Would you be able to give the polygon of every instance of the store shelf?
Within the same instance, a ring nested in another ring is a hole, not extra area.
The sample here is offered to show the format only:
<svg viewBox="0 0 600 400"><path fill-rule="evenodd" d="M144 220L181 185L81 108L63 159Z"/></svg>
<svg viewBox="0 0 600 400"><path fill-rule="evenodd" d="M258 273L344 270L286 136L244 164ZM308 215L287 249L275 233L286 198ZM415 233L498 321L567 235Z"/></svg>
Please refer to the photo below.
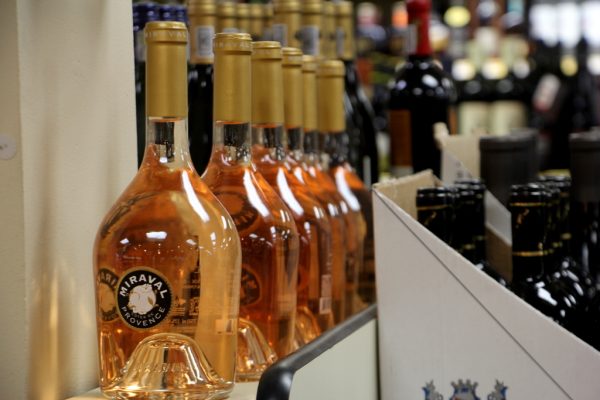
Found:
<svg viewBox="0 0 600 400"><path fill-rule="evenodd" d="M258 382L251 382L249 383L240 383L236 384L232 393L229 399L232 400L254 400L256 397ZM87 400L106 399L101 393L98 388L79 396L73 397L66 400Z"/></svg>

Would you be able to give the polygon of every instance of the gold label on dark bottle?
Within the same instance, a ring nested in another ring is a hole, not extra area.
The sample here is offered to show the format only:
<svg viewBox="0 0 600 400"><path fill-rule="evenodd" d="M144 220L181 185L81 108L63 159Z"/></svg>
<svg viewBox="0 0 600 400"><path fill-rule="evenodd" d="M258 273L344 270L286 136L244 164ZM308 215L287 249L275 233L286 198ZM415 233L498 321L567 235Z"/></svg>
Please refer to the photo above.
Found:
<svg viewBox="0 0 600 400"><path fill-rule="evenodd" d="M171 287L165 277L159 271L149 268L130 269L122 276L117 285L116 300L119 315L124 322L129 326L135 329L147 329L155 327L165 320L171 311L173 295Z"/></svg>
<svg viewBox="0 0 600 400"><path fill-rule="evenodd" d="M116 288L118 281L118 276L112 271L106 268L101 268L98 272L96 277L97 295L97 304L101 318L103 322L110 322L116 320L118 317L115 295Z"/></svg>

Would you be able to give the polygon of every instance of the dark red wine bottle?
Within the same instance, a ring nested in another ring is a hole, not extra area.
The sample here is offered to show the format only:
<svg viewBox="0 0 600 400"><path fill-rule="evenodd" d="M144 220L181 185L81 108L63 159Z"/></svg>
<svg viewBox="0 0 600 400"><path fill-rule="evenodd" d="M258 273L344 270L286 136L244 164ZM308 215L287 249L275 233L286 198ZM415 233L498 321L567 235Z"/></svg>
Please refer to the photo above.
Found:
<svg viewBox="0 0 600 400"><path fill-rule="evenodd" d="M191 157L195 168L199 174L203 173L209 161L212 147L213 113L213 61L212 40L215 33L216 15L216 2L191 0L189 4L190 30L190 61L188 73L188 103L189 107L188 130Z"/></svg>
<svg viewBox="0 0 600 400"><path fill-rule="evenodd" d="M389 109L389 126L391 145L391 166L393 175L404 175L430 168L439 176L440 172L440 152L435 143L433 125L440 122L450 125L450 107L455 100L456 92L452 80L433 59L429 36L429 24L431 4L430 0L407 0L407 7L411 29L416 39L415 46L404 65L397 73L390 92Z"/></svg>

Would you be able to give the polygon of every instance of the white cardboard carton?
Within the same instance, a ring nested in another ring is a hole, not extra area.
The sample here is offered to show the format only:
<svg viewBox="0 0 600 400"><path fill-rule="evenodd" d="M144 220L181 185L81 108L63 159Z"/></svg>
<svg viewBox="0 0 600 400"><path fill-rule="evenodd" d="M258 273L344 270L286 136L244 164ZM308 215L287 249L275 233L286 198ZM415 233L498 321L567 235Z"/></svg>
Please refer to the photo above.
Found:
<svg viewBox="0 0 600 400"><path fill-rule="evenodd" d="M375 187L373 196L377 271L381 400L425 398L422 388L431 380L446 400L454 393L450 383L468 379L478 383L477 396L485 400L498 379L508 387L507 400L548 400L561 399L600 400L600 354L484 274L416 221L414 201L417 187L433 184L434 178L430 173L422 173Z"/></svg>

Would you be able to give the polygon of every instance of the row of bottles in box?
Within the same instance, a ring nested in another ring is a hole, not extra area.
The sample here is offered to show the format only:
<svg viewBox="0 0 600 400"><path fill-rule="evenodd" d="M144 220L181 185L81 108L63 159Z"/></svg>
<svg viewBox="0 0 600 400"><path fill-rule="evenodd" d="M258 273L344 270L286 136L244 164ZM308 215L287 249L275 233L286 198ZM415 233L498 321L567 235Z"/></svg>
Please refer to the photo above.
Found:
<svg viewBox="0 0 600 400"><path fill-rule="evenodd" d="M204 398L229 392L235 380L255 380L274 362L374 301L374 269L370 193L348 163L348 137L344 112L345 66L340 60L322 61L274 41L253 42L246 33L218 33L213 42L214 96L189 106L190 115L212 107L212 149L206 170L195 169L188 143L187 27L179 22L147 22L145 29L145 153L136 177L104 219L97 236L94 257L97 294L101 389L109 396L145 397L156 393L185 394L186 398Z"/></svg>
<svg viewBox="0 0 600 400"><path fill-rule="evenodd" d="M526 135L488 139L482 139L482 165L493 164L507 176L497 183L496 174L482 173L490 178L494 191L504 185L500 193L511 214L512 225L512 278L510 289L533 306L596 348L600 348L600 299L598 295L600 266L598 241L600 218L598 212L600 201L597 167L600 159L600 134L593 132L571 135L572 179L567 175L541 175L536 179L537 171L522 164L526 154L532 140ZM508 287L507 283L485 259L485 221L483 199L485 188L479 180L461 180L452 187L419 188L416 201L419 221L426 227L501 284ZM505 156L516 161L515 165L504 168L497 154L488 155L493 146L497 152L501 144ZM512 174L519 169L523 176ZM521 142L521 149L514 145Z"/></svg>
<svg viewBox="0 0 600 400"><path fill-rule="evenodd" d="M212 94L212 36L216 32L242 32L251 34L253 40L271 40L280 42L282 46L300 48L304 54L316 56L320 59L341 59L346 69L344 102L349 140L348 160L368 186L378 180L379 172L373 109L359 82L355 61L354 23L353 4L348 1L335 2L319 0L302 1L296 0L277 0L268 4L252 3L217 2L213 0L192 0L187 3L187 15L177 19L189 25L191 46L189 52L190 74L189 105L197 101L205 101ZM160 7L154 3L143 2L134 4L134 33L136 52L136 85L138 112L138 156L141 163L144 142L143 41L139 36L146 22L161 18ZM208 162L211 139L210 129L212 119L208 111L203 113L190 113L190 133L192 157L197 168L202 171ZM171 12L166 18L179 15Z"/></svg>

